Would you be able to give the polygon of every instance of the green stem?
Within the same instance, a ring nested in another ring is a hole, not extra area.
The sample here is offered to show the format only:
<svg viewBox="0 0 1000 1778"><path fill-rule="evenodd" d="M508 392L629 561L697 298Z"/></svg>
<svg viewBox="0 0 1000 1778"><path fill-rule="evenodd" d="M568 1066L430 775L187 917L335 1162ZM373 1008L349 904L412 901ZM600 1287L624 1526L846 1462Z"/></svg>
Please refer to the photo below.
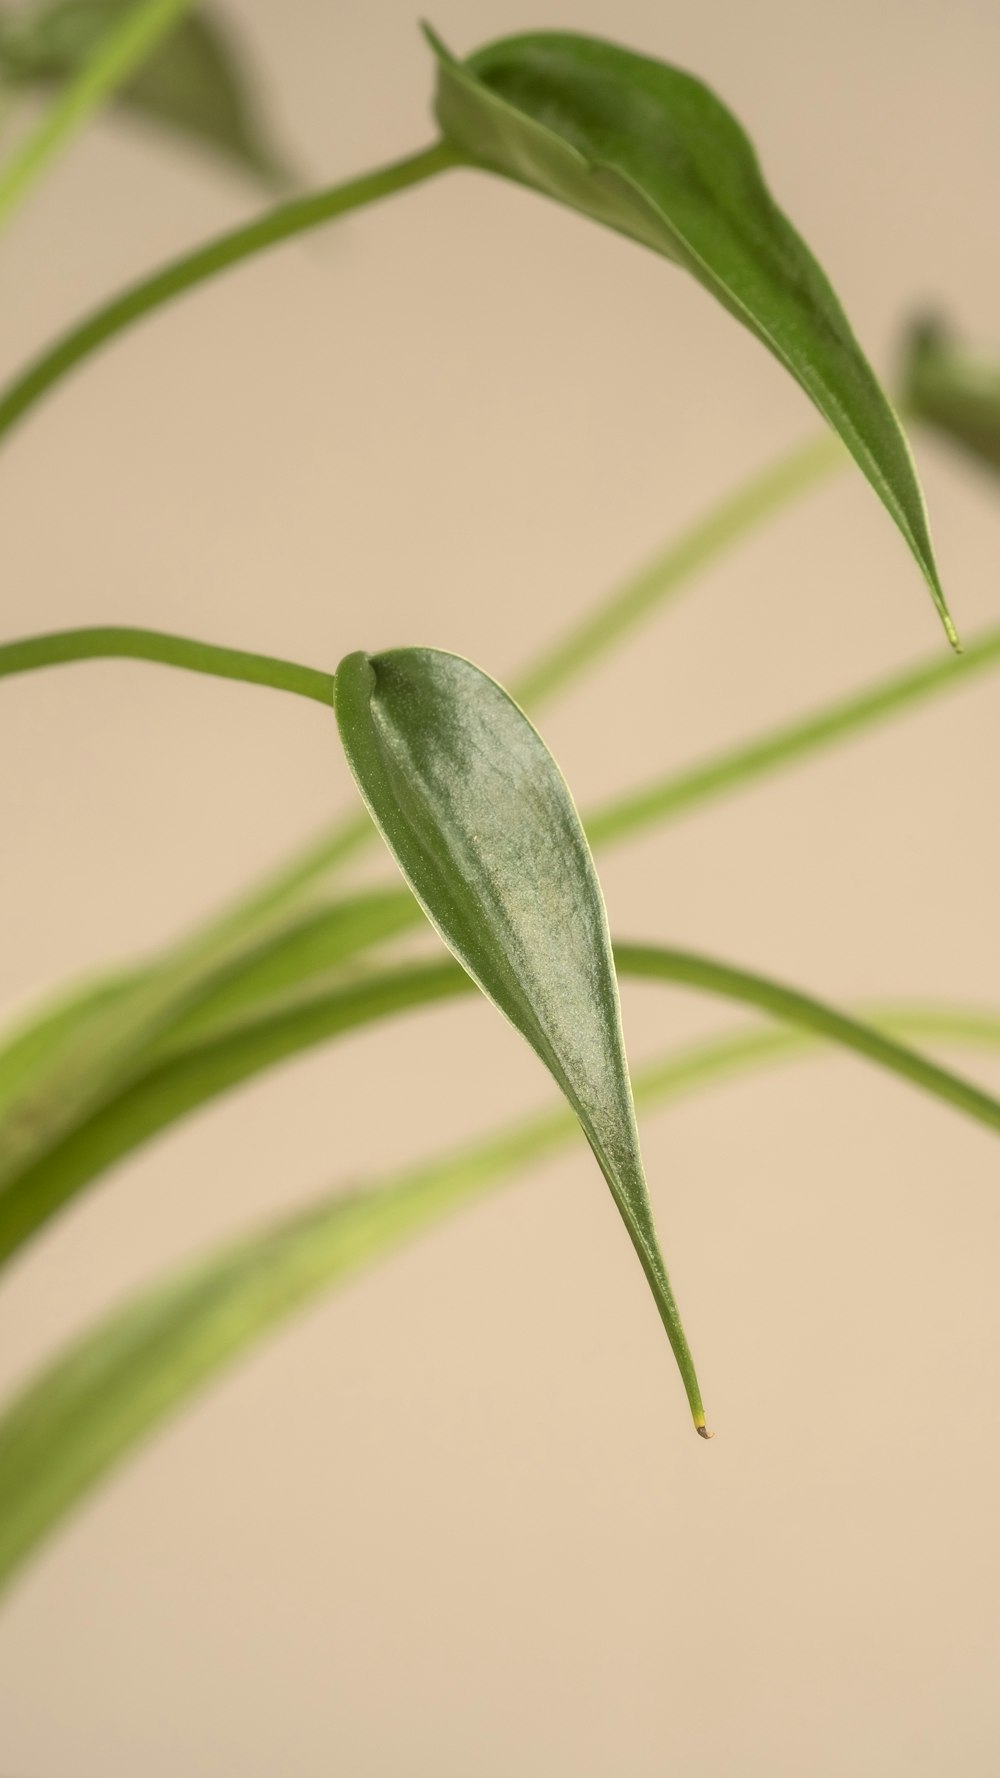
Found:
<svg viewBox="0 0 1000 1778"><path fill-rule="evenodd" d="M232 649L153 630L113 626L76 629L23 639L0 646L0 678L52 666L91 659L128 658L144 660L293 693L332 707L332 675L274 657Z"/></svg>
<svg viewBox="0 0 1000 1778"><path fill-rule="evenodd" d="M587 817L584 825L593 847L617 842L648 827L672 819L720 795L883 720L938 693L953 690L1000 661L1000 629L994 629L969 646L961 656L936 656L929 662L835 704L816 715L776 730L747 745L740 746L688 771L669 776L605 805Z"/></svg>
<svg viewBox="0 0 1000 1778"><path fill-rule="evenodd" d="M648 827L674 819L701 804L874 724L937 693L951 690L1000 661L1000 632L997 628L970 645L960 657L940 656L799 722L781 728L680 774L674 774L611 802L584 818L588 839L594 848L617 843ZM121 657L144 659L288 691L331 705L333 676L307 666L152 631L110 627L53 633L0 645L0 677L83 659ZM257 910L276 909L330 867L349 857L373 832L367 815L353 815L267 884L240 915L241 924Z"/></svg>
<svg viewBox="0 0 1000 1778"><path fill-rule="evenodd" d="M621 584L601 605L537 660L515 684L512 695L525 707L539 705L579 676L665 600L760 523L851 461L838 436L824 434L794 449L757 474L691 526L638 573Z"/></svg>
<svg viewBox="0 0 1000 1778"><path fill-rule="evenodd" d="M614 949L616 967L623 975L670 981L757 1008L777 1019L849 1049L946 1102L990 1128L1000 1132L1000 1100L891 1037L821 1001L767 977L693 953L663 947L616 943Z"/></svg>
<svg viewBox="0 0 1000 1778"><path fill-rule="evenodd" d="M0 173L0 224L6 219L54 157L71 141L98 108L146 62L158 43L175 27L184 13L190 10L192 0L147 0L128 9L103 40Z"/></svg>
<svg viewBox="0 0 1000 1778"><path fill-rule="evenodd" d="M44 352L10 385L0 401L0 437L11 429L50 389L80 363L121 332L182 293L278 243L315 228L347 212L375 202L429 178L459 163L456 153L442 142L406 158L338 186L285 203L250 223L173 262L98 309Z"/></svg>

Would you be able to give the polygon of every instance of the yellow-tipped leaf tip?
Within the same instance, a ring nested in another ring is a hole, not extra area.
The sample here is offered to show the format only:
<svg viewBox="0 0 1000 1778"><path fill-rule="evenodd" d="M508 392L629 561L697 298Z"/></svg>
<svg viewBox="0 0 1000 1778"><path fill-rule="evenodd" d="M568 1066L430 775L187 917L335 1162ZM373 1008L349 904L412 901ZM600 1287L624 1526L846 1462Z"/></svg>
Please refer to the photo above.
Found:
<svg viewBox="0 0 1000 1778"><path fill-rule="evenodd" d="M953 650L959 655L963 652L961 642L955 625L950 615L946 612L942 612L942 617L947 638Z"/></svg>

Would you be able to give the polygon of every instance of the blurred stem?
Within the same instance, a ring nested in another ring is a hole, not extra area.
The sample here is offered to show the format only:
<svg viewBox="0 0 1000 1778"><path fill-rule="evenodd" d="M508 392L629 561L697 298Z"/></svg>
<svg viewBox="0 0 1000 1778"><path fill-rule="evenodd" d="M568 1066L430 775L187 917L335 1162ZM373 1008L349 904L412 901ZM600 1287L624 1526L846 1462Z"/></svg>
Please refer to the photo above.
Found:
<svg viewBox="0 0 1000 1778"><path fill-rule="evenodd" d="M0 400L0 437L7 433L47 392L82 361L151 312L190 289L281 242L414 185L458 163L456 152L441 142L390 165L321 192L298 198L174 261L151 276L140 281L67 332L10 384Z"/></svg>
<svg viewBox="0 0 1000 1778"><path fill-rule="evenodd" d="M611 649L669 597L759 525L851 461L838 436L825 433L779 457L777 461L745 482L686 530L637 573L623 582L583 621L571 627L562 640L550 648L514 683L513 696L526 707L535 707L562 690Z"/></svg>
<svg viewBox="0 0 1000 1778"><path fill-rule="evenodd" d="M61 92L0 173L0 222L1 226L58 153L66 148L95 112L146 62L164 36L174 29L184 13L190 10L193 0L142 0L141 4L131 6L109 30L74 79Z"/></svg>
<svg viewBox="0 0 1000 1778"><path fill-rule="evenodd" d="M957 656L936 654L931 661L833 705L797 723L781 727L748 744L736 748L686 772L672 774L613 801L586 817L587 837L595 849L676 817L692 808L881 721L940 692L956 689L970 678L1000 662L1000 629L993 629Z"/></svg>

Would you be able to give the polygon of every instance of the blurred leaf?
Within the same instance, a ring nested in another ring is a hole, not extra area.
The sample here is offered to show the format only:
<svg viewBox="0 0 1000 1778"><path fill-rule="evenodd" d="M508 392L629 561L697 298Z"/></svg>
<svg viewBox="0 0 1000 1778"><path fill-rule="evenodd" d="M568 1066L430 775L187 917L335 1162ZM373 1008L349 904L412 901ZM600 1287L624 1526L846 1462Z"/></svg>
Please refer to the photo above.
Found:
<svg viewBox="0 0 1000 1778"><path fill-rule="evenodd" d="M335 678L335 709L346 756L375 822L428 917L472 978L534 1048L574 1108L616 1202L645 1272L680 1370L697 1430L708 1437L695 1371L657 1240L641 1159L619 1013L617 985L604 905L587 842L566 784L536 731L502 688L468 661L431 649L412 647L372 656L356 653L342 661Z"/></svg>
<svg viewBox="0 0 1000 1778"><path fill-rule="evenodd" d="M902 376L903 401L913 414L994 471L1000 470L1000 354L992 357L973 352L938 319L923 319L912 327L905 343Z"/></svg>
<svg viewBox="0 0 1000 1778"><path fill-rule="evenodd" d="M366 1024L464 991L468 981L450 961L402 966L360 980L316 990L281 1004L270 1003L255 1019L243 1013L213 1036L191 1041L126 1077L90 1114L79 1119L6 1181L0 1195L0 1264L5 1261L96 1178L156 1134L209 1101L297 1053Z"/></svg>
<svg viewBox="0 0 1000 1778"><path fill-rule="evenodd" d="M257 109L254 91L230 32L214 17L204 12L182 19L150 58L115 96L118 106L238 165L273 188L290 182L289 171L271 145ZM53 87L73 79L122 16L134 8L135 0L39 0L0 13L0 74L11 87Z"/></svg>
<svg viewBox="0 0 1000 1778"><path fill-rule="evenodd" d="M328 983L335 966L412 924L410 897L376 892L288 922L248 944L225 922L209 930L198 944L180 950L175 961L80 993L16 1035L0 1055L0 1087L6 1102L0 1128L5 1169L0 1179L0 1264L8 1258L89 1181L157 1131L211 1097L300 1048L410 1003L415 990L405 971L390 987ZM306 981L311 993L289 1006L290 991ZM420 1000L431 998L434 984L419 983Z"/></svg>
<svg viewBox="0 0 1000 1778"><path fill-rule="evenodd" d="M89 1491L148 1434L228 1363L253 1346L265 1333L328 1289L377 1260L489 1189L569 1143L579 1127L571 1113L558 1111L536 1117L365 1192L328 1198L225 1248L146 1290L61 1352L23 1388L0 1420L0 1587ZM786 1031L749 1031L710 1041L644 1069L635 1080L636 1102L649 1106L710 1086L753 1067L810 1052L810 1040ZM902 1032L994 1047L1000 1043L1000 1017L949 1009L910 1012L898 1008L888 1018Z"/></svg>
<svg viewBox="0 0 1000 1778"><path fill-rule="evenodd" d="M826 276L763 183L755 151L736 119L700 81L674 68L602 41L567 33L540 33L507 38L482 49L460 64L430 30L426 31L439 66L436 112L444 137L473 164L531 187L611 227L685 267L787 367L845 443L900 528L924 575L951 641L956 642L935 565L924 503L903 431L858 344Z"/></svg>
<svg viewBox="0 0 1000 1778"><path fill-rule="evenodd" d="M121 11L68 79L60 86L34 123L24 132L0 168L0 220L3 224L60 152L64 153L86 123L118 94L152 56L190 8L194 0L136 0L132 6ZM0 100L10 97L10 88L0 85Z"/></svg>

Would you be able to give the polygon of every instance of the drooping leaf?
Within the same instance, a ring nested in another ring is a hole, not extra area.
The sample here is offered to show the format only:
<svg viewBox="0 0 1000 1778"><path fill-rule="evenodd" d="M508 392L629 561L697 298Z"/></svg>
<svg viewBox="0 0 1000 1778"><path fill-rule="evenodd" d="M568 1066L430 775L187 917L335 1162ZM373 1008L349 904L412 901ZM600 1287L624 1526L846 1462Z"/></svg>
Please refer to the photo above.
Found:
<svg viewBox="0 0 1000 1778"><path fill-rule="evenodd" d="M289 184L289 171L273 147L259 114L254 91L231 33L213 14L202 11L183 19L116 96L119 107L237 165L272 187ZM134 4L134 0L38 0L33 4L4 9L0 16L0 77L10 86L49 88L61 86L77 74L117 22Z"/></svg>
<svg viewBox="0 0 1000 1778"><path fill-rule="evenodd" d="M682 773L652 783L591 813L585 826L595 848L666 822L867 728L1000 665L1000 629L983 634L957 661L933 657L923 666L892 677L805 720L787 725ZM154 966L164 976L187 968L184 1003L159 1004L154 1028L132 1021L86 1085L88 1094L113 1090L123 1056L130 1071L171 1048L171 1032L195 1029L199 1019L218 1021L218 997L230 991L220 986L219 961L223 958L233 992L244 973L252 986L258 954L267 969L270 942L284 943L285 921L339 857L351 854L361 830L353 819L220 919L216 917L191 941L167 949ZM25 1100L22 1130L31 1139L18 1156L19 1167L35 1164L60 1136L50 1117L66 1109L64 1066L68 1069L71 1096L80 1089L79 1069L90 1075L107 1008L114 999L123 1002L155 973L147 964L123 979L118 972L103 978L90 990L40 1011L0 1047L0 1149L6 1145L5 1120L15 1101ZM384 899L372 942L405 930L414 917L409 896ZM345 904L332 904L331 915L338 922ZM192 949L201 961L196 970L191 967ZM355 935L367 945L364 924ZM282 922L276 940L272 925ZM353 940L341 956L351 955Z"/></svg>
<svg viewBox="0 0 1000 1778"><path fill-rule="evenodd" d="M577 1114L632 1239L675 1353L697 1430L708 1437L695 1371L658 1244L641 1158L620 1019L617 985L602 895L582 827L565 782L536 731L502 688L469 662L431 648L348 655L335 674L335 709L345 752L368 808L415 895L461 964L541 1057Z"/></svg>
<svg viewBox="0 0 1000 1778"><path fill-rule="evenodd" d="M445 138L473 164L525 185L611 227L685 267L784 364L844 441L901 530L924 575L951 642L956 640L935 564L923 499L902 427L852 333L838 298L813 255L769 194L752 145L736 119L705 85L685 72L606 42L570 33L536 33L502 39L460 62L427 30L438 63L437 116Z"/></svg>
<svg viewBox="0 0 1000 1778"><path fill-rule="evenodd" d="M568 1110L535 1117L363 1193L330 1197L163 1279L71 1343L26 1384L0 1418L0 1590L89 1492L150 1433L229 1364L251 1349L272 1328L360 1269L377 1261L445 1217L569 1143L579 1126ZM636 1103L649 1107L719 1083L750 1068L817 1052L819 1046L798 1032L752 1029L709 1041L645 1068L635 1079ZM1000 1017L977 1011L897 1008L881 1022L899 1034L994 1047L1000 1044Z"/></svg>
<svg viewBox="0 0 1000 1778"><path fill-rule="evenodd" d="M924 319L913 326L905 343L902 376L903 400L912 413L995 472L1000 471L1000 354L991 355L974 351L939 320Z"/></svg>

